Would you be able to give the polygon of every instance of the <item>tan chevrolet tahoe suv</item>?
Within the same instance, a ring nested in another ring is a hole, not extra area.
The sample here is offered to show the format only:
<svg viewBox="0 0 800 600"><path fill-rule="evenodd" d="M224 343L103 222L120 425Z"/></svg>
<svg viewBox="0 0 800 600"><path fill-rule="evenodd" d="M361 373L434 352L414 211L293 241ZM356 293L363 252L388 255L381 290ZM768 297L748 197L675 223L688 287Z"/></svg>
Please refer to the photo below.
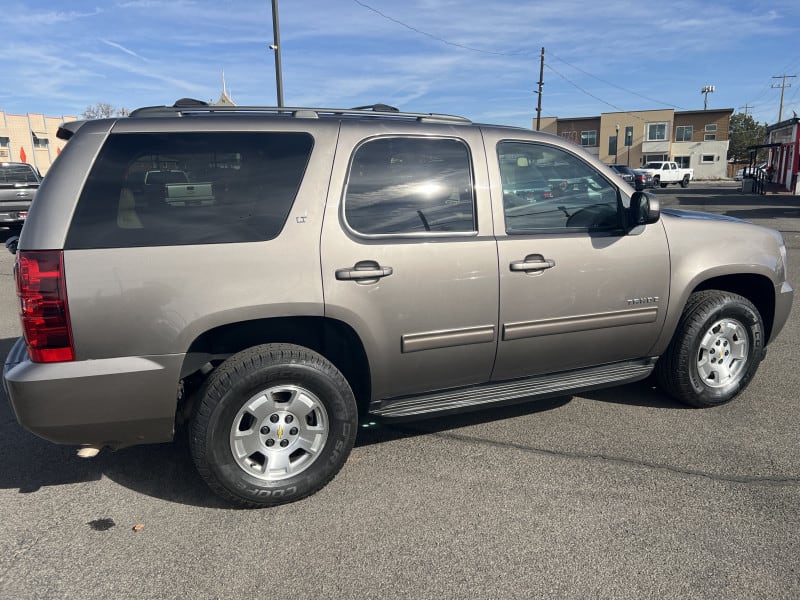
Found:
<svg viewBox="0 0 800 600"><path fill-rule="evenodd" d="M601 163L564 139L518 128L478 125L458 116L400 113L385 106L355 110L210 106L186 99L171 106L139 109L126 118L69 123L59 133L70 141L45 178L18 242L16 277L24 335L7 356L3 380L18 420L25 428L53 442L82 446L84 452L171 440L177 428L186 427L195 464L211 489L232 503L250 508L298 500L322 488L341 469L355 440L359 419L411 419L565 394L641 380L654 372L665 392L697 408L725 403L743 390L788 318L793 292L786 278L786 250L780 233L734 219L659 208L657 200L630 188Z"/></svg>

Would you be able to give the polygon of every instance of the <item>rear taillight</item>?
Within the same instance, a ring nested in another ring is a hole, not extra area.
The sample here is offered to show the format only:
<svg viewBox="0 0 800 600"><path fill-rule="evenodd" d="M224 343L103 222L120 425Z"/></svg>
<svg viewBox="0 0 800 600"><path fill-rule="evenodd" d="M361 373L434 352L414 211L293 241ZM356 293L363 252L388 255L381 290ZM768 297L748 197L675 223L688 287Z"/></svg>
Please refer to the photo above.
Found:
<svg viewBox="0 0 800 600"><path fill-rule="evenodd" d="M18 252L15 267L15 275L20 306L20 313L23 332L32 361L42 363L73 361L75 356L69 317L64 271L63 252L56 250Z"/></svg>

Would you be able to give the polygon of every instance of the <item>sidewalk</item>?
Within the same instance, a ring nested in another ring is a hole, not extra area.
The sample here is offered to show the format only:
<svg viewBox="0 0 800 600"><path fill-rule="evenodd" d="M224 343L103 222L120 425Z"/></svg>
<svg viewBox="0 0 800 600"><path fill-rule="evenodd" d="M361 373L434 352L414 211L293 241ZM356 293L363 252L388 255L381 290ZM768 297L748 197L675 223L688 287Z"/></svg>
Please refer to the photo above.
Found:
<svg viewBox="0 0 800 600"><path fill-rule="evenodd" d="M775 182L768 182L766 185L766 195L779 195L794 196L794 194L786 189L782 184Z"/></svg>

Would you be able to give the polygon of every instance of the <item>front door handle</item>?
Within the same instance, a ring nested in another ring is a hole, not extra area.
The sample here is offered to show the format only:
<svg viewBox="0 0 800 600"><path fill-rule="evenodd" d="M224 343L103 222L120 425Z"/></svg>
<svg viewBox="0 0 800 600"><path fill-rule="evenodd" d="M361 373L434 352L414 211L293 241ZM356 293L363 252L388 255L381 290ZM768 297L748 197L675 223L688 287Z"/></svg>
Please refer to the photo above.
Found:
<svg viewBox="0 0 800 600"><path fill-rule="evenodd" d="M335 279L344 281L353 280L365 283L375 282L379 279L390 275L394 272L392 267L382 267L375 261L360 261L351 268L342 268L335 271Z"/></svg>
<svg viewBox="0 0 800 600"><path fill-rule="evenodd" d="M521 272L540 271L554 267L556 263L551 259L546 259L540 254L527 255L523 261L515 261L510 263L510 270L513 272Z"/></svg>

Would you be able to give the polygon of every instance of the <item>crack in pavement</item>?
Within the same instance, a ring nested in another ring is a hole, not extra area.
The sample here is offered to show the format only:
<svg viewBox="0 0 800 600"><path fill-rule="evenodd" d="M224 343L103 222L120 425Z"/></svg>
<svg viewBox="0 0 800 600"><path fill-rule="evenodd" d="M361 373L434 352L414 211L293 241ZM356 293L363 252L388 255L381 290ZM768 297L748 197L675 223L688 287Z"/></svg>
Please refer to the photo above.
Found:
<svg viewBox="0 0 800 600"><path fill-rule="evenodd" d="M585 453L553 450L544 448L540 448L507 442L501 442L452 433L444 433L420 429L402 428L410 433L423 433L437 437L481 445L486 445L508 449L513 449L533 454L585 460L595 460L631 466L635 466L666 471L680 475L699 477L719 482L776 486L792 486L800 483L800 477L765 477L742 475L727 475L677 467L672 465L603 454L599 453Z"/></svg>

